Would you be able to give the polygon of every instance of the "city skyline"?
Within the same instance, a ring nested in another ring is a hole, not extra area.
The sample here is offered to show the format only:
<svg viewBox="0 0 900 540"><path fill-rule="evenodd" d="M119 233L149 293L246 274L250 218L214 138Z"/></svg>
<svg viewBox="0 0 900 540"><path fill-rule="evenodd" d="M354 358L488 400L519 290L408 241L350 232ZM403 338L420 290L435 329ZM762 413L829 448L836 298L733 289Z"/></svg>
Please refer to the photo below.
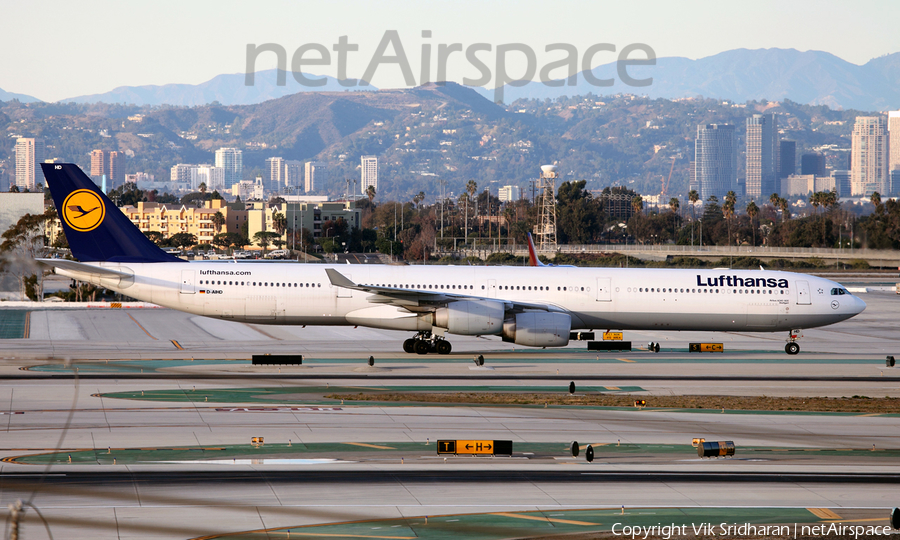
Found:
<svg viewBox="0 0 900 540"><path fill-rule="evenodd" d="M900 39L889 24L900 14L900 6L871 0L849 5L840 2L800 3L754 2L752 10L778 12L763 31L744 25L748 3L722 5L704 1L686 6L654 1L651 6L603 2L569 1L558 11L567 24L546 25L546 5L535 1L480 4L466 1L447 4L433 1L414 11L401 8L402 2L387 2L363 18L351 19L345 14L365 5L355 1L312 5L272 1L266 10L247 10L237 3L178 3L130 4L96 1L92 9L61 3L54 6L54 18L42 17L42 6L14 2L4 8L5 18L13 22L42 18L44 40L30 40L29 24L11 24L0 37L0 45L18 52L5 58L0 88L50 101L80 95L104 92L120 86L179 83L196 85L222 73L244 72L246 44L278 43L291 51L308 42L332 46L342 36L359 45L358 54L348 55L347 75L360 78L386 30L396 30L403 39L412 66L420 66L421 45L447 43L524 43L536 51L541 65L559 57L543 51L547 44L564 42L582 51L597 43L612 43L620 49L632 43L647 43L659 57L703 58L730 49L789 48L824 51L856 64L900 50ZM103 40L72 39L71 28L98 24L98 16L108 30ZM380 89L406 86L398 69L384 68L370 82ZM87 59L103 56L119 68L83 77L79 75ZM461 61L449 65L448 80L458 80L471 74ZM134 39L135 34L157 35L160 28L180 39ZM321 23L306 26L300 37L293 22L299 17ZM525 60L509 57L510 73L521 72ZM598 54L594 66L614 60ZM337 76L337 65L324 72L314 74ZM422 38L422 31L431 31L431 38ZM692 17L682 17L686 9L692 12Z"/></svg>

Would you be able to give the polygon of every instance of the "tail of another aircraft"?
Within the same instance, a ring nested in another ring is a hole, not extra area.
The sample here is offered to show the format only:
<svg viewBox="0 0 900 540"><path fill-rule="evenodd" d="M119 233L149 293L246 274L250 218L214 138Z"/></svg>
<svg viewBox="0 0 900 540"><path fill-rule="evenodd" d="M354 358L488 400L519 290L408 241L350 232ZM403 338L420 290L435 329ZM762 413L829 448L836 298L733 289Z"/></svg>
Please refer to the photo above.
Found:
<svg viewBox="0 0 900 540"><path fill-rule="evenodd" d="M534 245L532 236L529 231L527 234L528 245L529 259L529 266L545 267L550 266L540 261L536 252Z"/></svg>
<svg viewBox="0 0 900 540"><path fill-rule="evenodd" d="M76 164L40 164L45 177L72 253L80 262L184 262L178 258L163 251L151 241L118 209L89 177Z"/></svg>

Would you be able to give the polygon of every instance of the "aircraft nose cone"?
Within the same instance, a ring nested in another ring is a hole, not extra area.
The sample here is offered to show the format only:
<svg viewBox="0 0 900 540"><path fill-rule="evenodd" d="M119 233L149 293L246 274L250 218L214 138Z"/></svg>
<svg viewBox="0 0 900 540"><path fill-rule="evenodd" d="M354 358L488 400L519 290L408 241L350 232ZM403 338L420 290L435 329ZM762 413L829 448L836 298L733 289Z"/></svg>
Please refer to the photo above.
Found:
<svg viewBox="0 0 900 540"><path fill-rule="evenodd" d="M867 306L865 302L859 297L854 297L855 301L853 307L854 314L858 314L865 310Z"/></svg>

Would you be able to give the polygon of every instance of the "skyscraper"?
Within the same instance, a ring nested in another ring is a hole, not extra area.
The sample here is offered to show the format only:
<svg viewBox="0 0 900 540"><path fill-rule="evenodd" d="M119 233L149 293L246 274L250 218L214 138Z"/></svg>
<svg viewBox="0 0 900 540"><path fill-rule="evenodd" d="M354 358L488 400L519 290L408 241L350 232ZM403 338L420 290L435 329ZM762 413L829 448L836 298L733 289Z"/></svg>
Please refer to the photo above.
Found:
<svg viewBox="0 0 900 540"><path fill-rule="evenodd" d="M325 162L311 161L305 164L305 191L308 193L316 191L322 191L326 189L327 181L327 168Z"/></svg>
<svg viewBox="0 0 900 540"><path fill-rule="evenodd" d="M874 191L885 194L889 188L888 181L888 142L887 123L883 116L857 117L852 134L851 183L852 196L870 197Z"/></svg>
<svg viewBox="0 0 900 540"><path fill-rule="evenodd" d="M285 185L284 178L284 159L281 157L272 157L265 160L266 161L268 172L266 176L266 189L273 191L278 191Z"/></svg>
<svg viewBox="0 0 900 540"><path fill-rule="evenodd" d="M779 144L779 160L778 171L779 169L778 179L785 178L796 173L796 142L789 140L782 140Z"/></svg>
<svg viewBox="0 0 900 540"><path fill-rule="evenodd" d="M222 167L225 171L225 185L229 186L242 180L242 150L234 148L221 148L215 152L215 167Z"/></svg>
<svg viewBox="0 0 900 540"><path fill-rule="evenodd" d="M366 194L369 186L373 186L377 194L378 186L378 167L377 156L370 155L361 157L361 192L364 196Z"/></svg>
<svg viewBox="0 0 900 540"><path fill-rule="evenodd" d="M44 150L45 148L43 139L33 138L18 138L15 147L16 159L16 172L15 185L21 190L25 189L34 190L39 179L43 178L39 172L39 165L43 160Z"/></svg>
<svg viewBox="0 0 900 540"><path fill-rule="evenodd" d="M805 175L826 176L826 163L824 154L814 153L809 153L801 155L801 175Z"/></svg>
<svg viewBox="0 0 900 540"><path fill-rule="evenodd" d="M91 171L90 175L96 182L104 175L109 176L108 165L109 167L107 152L99 149L96 149L91 152Z"/></svg>
<svg viewBox="0 0 900 540"><path fill-rule="evenodd" d="M292 190L296 188L298 190L303 187L303 166L302 162L295 160L284 160L283 178L284 186Z"/></svg>
<svg viewBox="0 0 900 540"><path fill-rule="evenodd" d="M124 153L116 151L111 151L109 154L109 162L108 177L110 181L110 187L116 187L122 185L124 182L124 177L125 173L124 168Z"/></svg>
<svg viewBox="0 0 900 540"><path fill-rule="evenodd" d="M766 115L756 114L746 119L746 194L749 198L757 200L766 199L776 190L775 185L778 148L777 120L775 115Z"/></svg>
<svg viewBox="0 0 900 540"><path fill-rule="evenodd" d="M734 126L729 124L709 124L698 126L695 144L695 181L699 185L701 198L705 200L712 196L716 196L721 201L728 191L737 190L737 170L736 163L737 153Z"/></svg>
<svg viewBox="0 0 900 540"><path fill-rule="evenodd" d="M900 169L900 111L889 111L888 116L889 144L890 159L889 160L889 170L891 171Z"/></svg>

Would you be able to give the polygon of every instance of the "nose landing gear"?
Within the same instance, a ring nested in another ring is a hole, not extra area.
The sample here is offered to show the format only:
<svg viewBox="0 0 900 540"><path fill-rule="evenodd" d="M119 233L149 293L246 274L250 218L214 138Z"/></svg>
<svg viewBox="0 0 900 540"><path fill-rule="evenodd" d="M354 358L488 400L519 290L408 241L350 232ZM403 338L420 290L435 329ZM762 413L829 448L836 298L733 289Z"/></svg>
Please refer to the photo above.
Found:
<svg viewBox="0 0 900 540"><path fill-rule="evenodd" d="M405 340L403 344L403 349L406 353L424 355L433 352L442 355L450 354L452 347L449 341L440 336L436 335L431 332L420 332L412 338Z"/></svg>

